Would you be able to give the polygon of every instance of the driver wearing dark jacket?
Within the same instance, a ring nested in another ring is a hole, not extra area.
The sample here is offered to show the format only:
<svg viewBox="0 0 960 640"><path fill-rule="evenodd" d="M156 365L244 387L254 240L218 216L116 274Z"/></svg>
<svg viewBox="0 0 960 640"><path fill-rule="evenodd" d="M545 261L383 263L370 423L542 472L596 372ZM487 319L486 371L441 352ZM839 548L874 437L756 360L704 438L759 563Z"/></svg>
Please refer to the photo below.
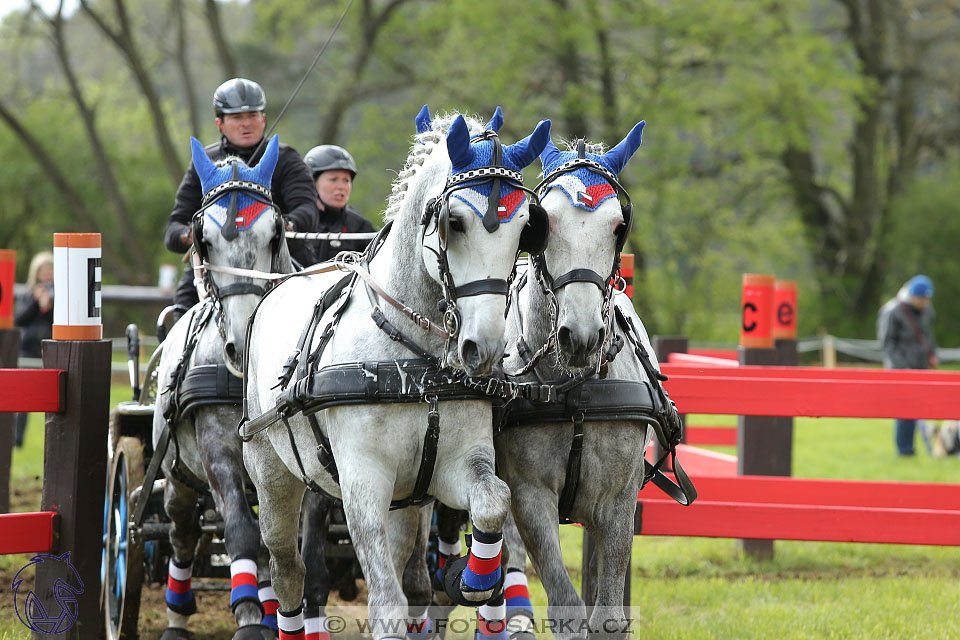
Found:
<svg viewBox="0 0 960 640"><path fill-rule="evenodd" d="M256 166L267 145L261 145L266 126L266 96L258 83L242 78L234 78L220 85L215 92L213 102L216 115L216 124L222 135L220 141L206 147L207 155L215 162L229 156L238 157L250 166ZM293 147L280 143L279 155L271 186L273 201L283 216L288 230L312 231L317 227L319 214L316 203L316 190L310 173L302 158ZM191 221L202 202L202 187L192 162L178 187L173 210L167 222L164 241L169 250L179 253L187 252L193 244ZM198 302L192 266L188 264L175 294L174 303L188 309ZM314 263L313 251L305 242L293 240L289 244L291 256L303 265Z"/></svg>

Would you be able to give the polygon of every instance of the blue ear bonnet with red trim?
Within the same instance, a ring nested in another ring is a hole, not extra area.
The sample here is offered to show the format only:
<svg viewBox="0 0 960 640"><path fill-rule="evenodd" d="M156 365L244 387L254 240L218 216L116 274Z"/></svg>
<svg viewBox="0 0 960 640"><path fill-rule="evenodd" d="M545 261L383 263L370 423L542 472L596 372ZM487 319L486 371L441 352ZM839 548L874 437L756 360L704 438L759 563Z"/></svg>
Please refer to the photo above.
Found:
<svg viewBox="0 0 960 640"><path fill-rule="evenodd" d="M451 125L447 135L447 146L451 162L451 175L455 175L474 169L490 166L493 160L494 142L488 139L471 140L467 125L463 117L459 115ZM502 166L519 172L536 158L544 148L550 138L550 120L540 122L530 135L514 144L501 146ZM498 216L501 223L510 221L527 198L526 193L501 179ZM482 218L486 212L488 200L493 184L488 181L456 190L452 195L468 205ZM504 121L499 106L486 129L497 131ZM418 116L418 128L422 121Z"/></svg>
<svg viewBox="0 0 960 640"><path fill-rule="evenodd" d="M617 195L614 188L603 175L585 167L581 167L560 176L548 185L547 189L558 188L566 194L573 206L593 212L604 200ZM603 154L586 153L585 158L595 161L615 175L619 174L642 142L642 132L646 122L641 120L618 145ZM561 165L578 157L577 151L560 151L550 139L540 156L544 176L548 176Z"/></svg>
<svg viewBox="0 0 960 640"><path fill-rule="evenodd" d="M268 143L261 159L255 167L250 167L240 159L218 166L209 158L202 144L195 138L191 137L191 148L193 165L200 179L204 195L217 186L233 179L234 166L236 166L239 180L253 182L269 189L278 158L279 146L278 136L274 135ZM221 227L225 224L230 198L234 192L237 196L237 212L236 225L238 230L248 229L270 205L250 196L247 191L226 191L219 199L205 209L205 214Z"/></svg>

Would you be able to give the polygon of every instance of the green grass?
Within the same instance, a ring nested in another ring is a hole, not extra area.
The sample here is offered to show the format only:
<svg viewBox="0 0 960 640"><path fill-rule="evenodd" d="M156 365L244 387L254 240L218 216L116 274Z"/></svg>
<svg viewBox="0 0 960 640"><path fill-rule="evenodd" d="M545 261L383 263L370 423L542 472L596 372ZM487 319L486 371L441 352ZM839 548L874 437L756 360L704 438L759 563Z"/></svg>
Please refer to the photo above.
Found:
<svg viewBox="0 0 960 640"><path fill-rule="evenodd" d="M630 615L637 635L668 639L805 639L838 638L937 640L960 637L960 548L894 545L777 541L772 560L758 561L742 555L734 539L652 537L636 537L633 544ZM929 457L922 453L908 460L895 456L892 420L827 419L795 419L793 476L960 484L960 459ZM42 470L42 415L33 415L24 449L14 451L13 487L38 486ZM11 640L29 637L13 615L11 594L7 585L0 593L0 640ZM560 528L567 565L577 588L580 584L580 529L568 526ZM729 416L691 416L690 424L733 426L737 419ZM533 580L530 586L534 606L545 606L546 598L541 585ZM22 566L24 556L0 556L0 567ZM129 388L116 385L110 403L129 399ZM732 447L713 448L735 454ZM19 511L33 510L40 505L26 506Z"/></svg>

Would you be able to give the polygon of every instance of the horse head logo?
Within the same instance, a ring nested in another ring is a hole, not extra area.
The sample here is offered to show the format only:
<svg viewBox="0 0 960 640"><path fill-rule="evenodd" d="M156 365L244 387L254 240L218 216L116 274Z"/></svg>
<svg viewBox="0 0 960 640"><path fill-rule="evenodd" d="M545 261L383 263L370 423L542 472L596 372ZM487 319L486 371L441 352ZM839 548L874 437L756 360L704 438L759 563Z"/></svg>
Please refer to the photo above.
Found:
<svg viewBox="0 0 960 640"><path fill-rule="evenodd" d="M15 608L19 621L36 633L56 634L64 632L70 629L76 621L78 613L78 596L83 593L84 586L76 569L70 561L70 552L60 555L40 554L33 556L28 564L21 568L13 579L12 586L15 596ZM27 569L32 566L38 566L43 562L56 563L62 565L57 572L60 576L53 584L52 596L58 607L47 612L41 599L31 590L21 593Z"/></svg>

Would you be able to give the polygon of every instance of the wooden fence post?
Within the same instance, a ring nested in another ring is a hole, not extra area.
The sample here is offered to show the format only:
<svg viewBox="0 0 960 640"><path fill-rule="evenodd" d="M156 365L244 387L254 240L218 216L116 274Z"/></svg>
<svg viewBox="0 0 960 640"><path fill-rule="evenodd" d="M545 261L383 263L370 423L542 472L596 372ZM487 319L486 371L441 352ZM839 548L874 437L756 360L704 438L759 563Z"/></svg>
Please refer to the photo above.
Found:
<svg viewBox="0 0 960 640"><path fill-rule="evenodd" d="M99 638L103 620L100 609L100 581L107 453L106 448L109 414L111 343L106 340L84 341L60 341L46 340L42 342L43 368L66 370L65 409L62 413L46 413L42 504L41 511L56 511L60 514L59 542L53 554L60 556L68 552L70 564L75 568L83 584L83 591L77 599L77 620L66 636L83 640ZM59 577L72 586L76 580L69 574L69 565L56 562L42 562L37 565L35 593L49 612L59 610L52 587ZM63 638L64 634L42 634L34 632L33 638Z"/></svg>
<svg viewBox="0 0 960 640"><path fill-rule="evenodd" d="M0 513L7 513L10 509L10 484L12 453L14 438L14 431L15 413L0 412ZM0 329L0 368L16 368L21 339L19 329Z"/></svg>
<svg viewBox="0 0 960 640"><path fill-rule="evenodd" d="M775 328L779 335L786 335L788 325L795 325L795 284L793 288L793 308L778 313L777 305L784 300L787 292L776 289L774 276L752 274L743 274L742 326L738 360L740 365L781 365L780 353L775 347ZM737 437L738 475L791 475L792 445L792 419L764 416L739 416ZM756 558L772 558L774 551L774 540L743 539L739 542L744 552ZM788 340L784 340L784 350L789 351ZM797 344L793 339L794 354Z"/></svg>

